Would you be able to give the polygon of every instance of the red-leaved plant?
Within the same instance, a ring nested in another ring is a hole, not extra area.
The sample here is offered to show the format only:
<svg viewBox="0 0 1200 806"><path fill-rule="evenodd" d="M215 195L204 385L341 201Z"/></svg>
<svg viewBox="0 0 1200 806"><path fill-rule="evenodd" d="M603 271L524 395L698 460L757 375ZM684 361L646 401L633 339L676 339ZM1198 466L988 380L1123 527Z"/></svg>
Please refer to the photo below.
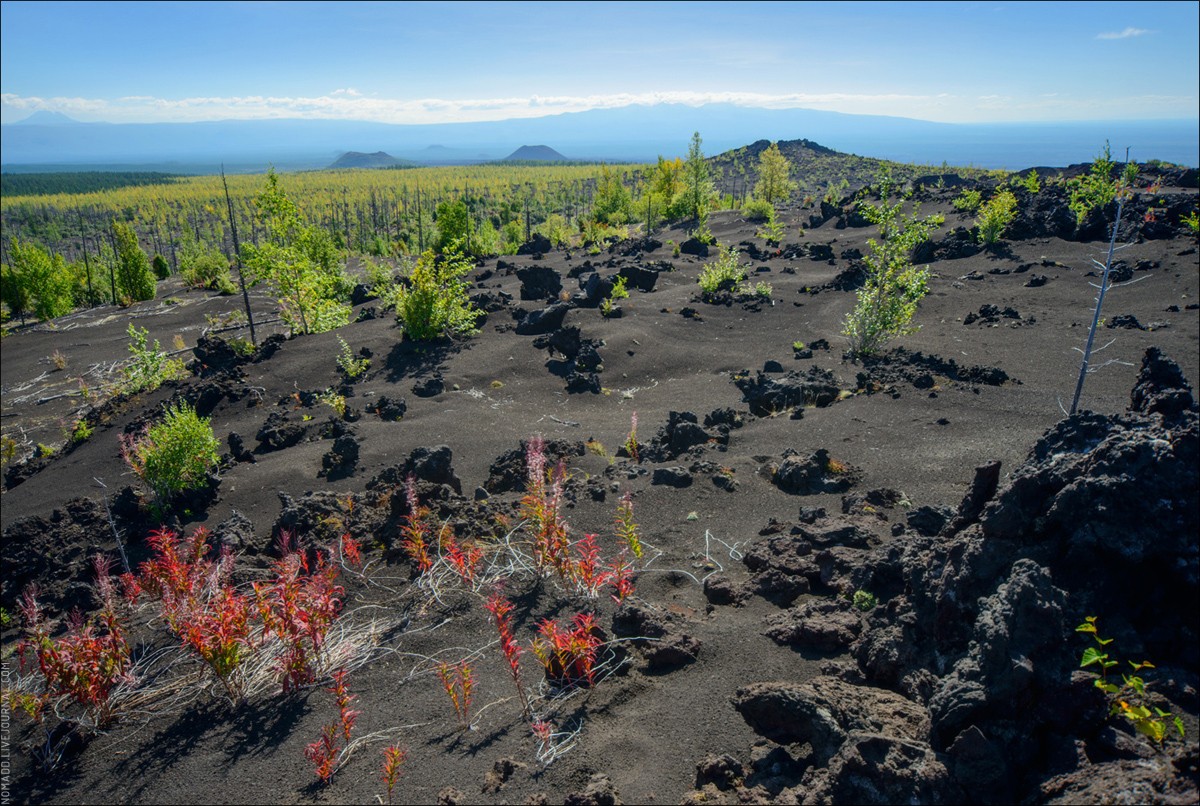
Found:
<svg viewBox="0 0 1200 806"><path fill-rule="evenodd" d="M395 745L383 749L383 762L381 770L381 778L386 787L386 804L392 804L393 789L401 774L402 767L407 758L407 751Z"/></svg>
<svg viewBox="0 0 1200 806"><path fill-rule="evenodd" d="M494 593L485 604L485 608L493 615L500 638L501 648L509 665L511 675L522 703L523 713L527 719L530 715L530 704L523 685L519 660L523 650L516 641L513 633L511 613L513 608L512 604L498 593Z"/></svg>
<svg viewBox="0 0 1200 806"><path fill-rule="evenodd" d="M532 641L532 651L544 667L547 679L553 684L560 687L589 686L594 683L596 654L602 642L596 634L598 629L596 617L589 613L575 614L570 629L564 628L555 621L545 618L538 626L539 636Z"/></svg>
<svg viewBox="0 0 1200 806"><path fill-rule="evenodd" d="M539 570L550 568L558 572L560 576L567 577L570 560L568 555L569 541L567 524L560 514L563 504L563 490L566 480L565 466L561 461L551 472L547 473L544 441L539 437L533 437L527 443L527 491L520 503L521 516L532 524L533 532L535 561Z"/></svg>
<svg viewBox="0 0 1200 806"><path fill-rule="evenodd" d="M416 567L419 574L424 574L432 568L433 562L430 545L433 540L433 531L428 521L430 509L420 504L416 490L415 478L410 474L406 481L405 489L408 512L400 529L402 537L401 545Z"/></svg>
<svg viewBox="0 0 1200 806"><path fill-rule="evenodd" d="M257 608L266 632L276 637L283 646L279 666L285 693L310 683L315 675L315 663L320 657L327 633L341 611L344 589L336 583L339 565L331 559L332 552L323 550L315 552L315 560L311 562L307 553L295 550L290 534L282 533L280 537L281 559L274 563L275 580L267 583L253 583Z"/></svg>
<svg viewBox="0 0 1200 806"><path fill-rule="evenodd" d="M159 601L165 621L171 629L212 671L235 703L244 696L244 682L240 676L241 667L251 649L251 600L230 582L233 564L232 555L225 549L215 561L209 558L208 530L198 527L184 543L173 530L162 529L152 532L148 539L155 555L141 565L139 578L125 581L127 598L135 599L138 592L144 592Z"/></svg>
<svg viewBox="0 0 1200 806"><path fill-rule="evenodd" d="M473 691L473 669L467 660L454 664L440 663L438 667L438 673L444 689L449 697L460 724L460 730L470 730L470 713Z"/></svg>
<svg viewBox="0 0 1200 806"><path fill-rule="evenodd" d="M330 690L335 696L339 711L339 723L331 723L323 726L321 736L318 740L306 746L305 757L314 764L316 775L324 784L328 784L342 763L345 750L349 743L354 724L361 712L351 708L352 703L358 697L349 693L345 678L347 674L346 669L340 669L332 674L333 684Z"/></svg>
<svg viewBox="0 0 1200 806"><path fill-rule="evenodd" d="M119 684L130 679L131 654L125 630L117 614L118 598L109 572L110 562L99 556L94 559L101 610L86 622L78 611L71 613L66 634L52 639L50 626L43 616L36 599L36 588L27 589L21 597L20 608L29 636L18 644L21 666L25 667L28 653L33 653L44 682L44 690L39 696L19 704L31 716L39 720L45 706L53 699L68 698L84 708L86 716L93 726L102 727L114 719L112 692Z"/></svg>

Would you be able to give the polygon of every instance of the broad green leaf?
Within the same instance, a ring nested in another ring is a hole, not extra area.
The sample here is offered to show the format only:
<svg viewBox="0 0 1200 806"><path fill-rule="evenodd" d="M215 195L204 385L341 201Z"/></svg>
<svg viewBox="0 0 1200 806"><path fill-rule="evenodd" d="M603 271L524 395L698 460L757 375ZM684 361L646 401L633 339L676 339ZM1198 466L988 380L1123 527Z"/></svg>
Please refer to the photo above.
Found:
<svg viewBox="0 0 1200 806"><path fill-rule="evenodd" d="M1089 647L1082 652L1080 667L1085 667L1095 663L1101 663L1108 658L1107 654L1102 653L1094 647Z"/></svg>
<svg viewBox="0 0 1200 806"><path fill-rule="evenodd" d="M1184 723L1180 717L1176 716L1173 721L1178 731L1181 738L1185 736Z"/></svg>

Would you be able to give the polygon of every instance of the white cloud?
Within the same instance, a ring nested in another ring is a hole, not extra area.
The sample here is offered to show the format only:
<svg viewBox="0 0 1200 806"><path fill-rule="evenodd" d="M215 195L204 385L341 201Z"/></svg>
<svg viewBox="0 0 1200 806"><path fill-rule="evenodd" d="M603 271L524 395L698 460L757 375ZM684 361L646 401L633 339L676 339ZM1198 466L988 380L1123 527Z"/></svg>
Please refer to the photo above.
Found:
<svg viewBox="0 0 1200 806"><path fill-rule="evenodd" d="M1150 33L1148 30L1131 27L1127 27L1119 32L1107 32L1098 34L1095 39L1104 40L1114 40L1130 38L1141 36Z"/></svg>
<svg viewBox="0 0 1200 806"><path fill-rule="evenodd" d="M27 97L12 93L0 94L0 108L6 123L40 110L58 111L83 121L134 122L189 122L229 119L273 119L292 118L353 120L400 124L451 123L526 118L634 105L681 104L693 106L716 103L771 109L805 108L854 114L889 115L949 122L1147 117L1186 117L1196 107L1196 98L1146 95L1124 98L1098 98L1045 95L1025 99L1003 95L968 96L949 94L857 93L773 93L668 91L567 96L540 96L464 99L391 99L365 96L359 91L345 88L314 97L264 96L195 97L175 99L133 95L110 99L70 97Z"/></svg>

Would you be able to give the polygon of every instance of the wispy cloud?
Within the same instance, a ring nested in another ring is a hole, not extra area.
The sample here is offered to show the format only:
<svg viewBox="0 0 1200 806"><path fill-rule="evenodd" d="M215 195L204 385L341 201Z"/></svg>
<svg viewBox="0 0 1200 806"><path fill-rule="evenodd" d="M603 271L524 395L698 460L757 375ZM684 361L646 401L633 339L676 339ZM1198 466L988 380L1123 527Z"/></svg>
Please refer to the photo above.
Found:
<svg viewBox="0 0 1200 806"><path fill-rule="evenodd" d="M389 99L369 96L349 87L312 97L255 96L199 97L172 99L143 96L127 96L111 99L23 96L9 92L0 96L0 101L7 112L18 113L51 110L87 119L114 122L198 121L230 118L257 119L301 118L358 120L405 124L481 121L533 117L590 110L670 103L698 106L712 102L775 109L803 107L836 111L885 114L912 114L914 109L948 104L953 99L947 95L819 93L771 94L739 92L707 92L673 91L576 96L533 96L471 99Z"/></svg>
<svg viewBox="0 0 1200 806"><path fill-rule="evenodd" d="M1127 27L1119 32L1104 32L1097 35L1095 39L1104 40L1117 40L1138 37L1151 32L1149 30L1131 27Z"/></svg>
<svg viewBox="0 0 1200 806"><path fill-rule="evenodd" d="M260 120L295 118L364 121L397 124L456 123L538 117L597 109L610 109L636 105L681 104L693 106L715 103L770 109L804 108L856 114L897 116L948 122L973 122L1007 120L1051 120L1144 117L1186 117L1194 113L1197 101L1194 96L1148 95L1121 97L1077 96L1055 93L1028 98L997 94L971 96L941 92L934 94L870 93L803 93L783 94L673 91L603 94L581 96L541 95L468 99L393 99L376 97L345 87L316 97L258 96L207 96L172 99L138 95L108 99L73 97L37 97L8 93L0 94L0 108L6 123L40 110L60 112L83 121L132 122L190 122L233 119Z"/></svg>

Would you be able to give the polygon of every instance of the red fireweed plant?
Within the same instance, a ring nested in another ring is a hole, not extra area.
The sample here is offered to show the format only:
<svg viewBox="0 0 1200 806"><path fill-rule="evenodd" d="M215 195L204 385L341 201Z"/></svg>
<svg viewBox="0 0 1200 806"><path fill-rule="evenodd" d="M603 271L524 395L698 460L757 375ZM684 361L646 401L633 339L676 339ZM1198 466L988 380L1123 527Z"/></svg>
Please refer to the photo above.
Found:
<svg viewBox="0 0 1200 806"><path fill-rule="evenodd" d="M39 721L47 705L56 700L72 701L84 709L84 718L78 721L92 727L103 727L115 718L113 694L118 685L131 681L131 655L125 629L118 616L116 589L109 574L110 562L98 556L94 560L101 610L86 622L77 610L69 616L67 633L57 638L51 638L51 626L42 615L34 587L27 589L20 599L20 609L29 636L18 644L21 668L25 669L30 652L36 660L44 684L42 693L28 698L17 698L11 703Z"/></svg>
<svg viewBox="0 0 1200 806"><path fill-rule="evenodd" d="M596 654L602 642L596 634L597 622L594 614L580 613L574 616L571 628L565 629L553 620L545 619L538 625L539 636L532 641L532 651L544 667L547 680L552 684L561 688L590 686L594 683Z"/></svg>
<svg viewBox="0 0 1200 806"><path fill-rule="evenodd" d="M419 574L424 574L432 568L433 562L429 545L433 539L432 530L428 522L430 509L419 504L414 476L408 475L405 488L408 511L400 528L402 537L401 545L416 567Z"/></svg>
<svg viewBox="0 0 1200 806"><path fill-rule="evenodd" d="M383 762L381 770L381 779L386 785L386 803L390 805L392 801L394 787L401 775L403 765L407 758L407 751L395 745L384 748L383 753Z"/></svg>
<svg viewBox="0 0 1200 806"><path fill-rule="evenodd" d="M268 583L254 583L256 604L266 632L279 640L284 648L278 661L285 694L313 681L326 635L342 609L344 589L336 583L339 567L332 559L331 551L318 551L314 562L310 563L308 553L294 550L290 534L282 533L280 537L281 559L274 563L275 579Z"/></svg>
<svg viewBox="0 0 1200 806"><path fill-rule="evenodd" d="M527 443L527 492L520 502L521 516L533 526L534 556L538 570L553 569L566 578L569 561L568 550L570 544L567 525L561 516L563 490L567 476L564 462L560 462L553 471L547 472L544 440L536 436Z"/></svg>
<svg viewBox="0 0 1200 806"><path fill-rule="evenodd" d="M500 646L509 666L510 672L522 704L523 715L528 719L530 715L529 699L524 688L519 661L523 650L514 637L512 625L512 615L513 605L498 593L493 593L484 606L493 616L500 638Z"/></svg>
<svg viewBox="0 0 1200 806"><path fill-rule="evenodd" d="M352 702L358 698L350 694L345 679L348 671L340 669L332 674L333 684L330 690L335 696L339 711L339 722L323 725L320 739L306 746L305 757L314 764L316 775L324 784L328 784L336 772L344 762L354 724L361 712L351 708Z"/></svg>
<svg viewBox="0 0 1200 806"><path fill-rule="evenodd" d="M438 673L443 687L451 701L454 710L459 720L461 730L471 730L470 713L473 691L473 669L468 661L464 660L454 664L448 664L443 662L438 665Z"/></svg>
<svg viewBox="0 0 1200 806"><path fill-rule="evenodd" d="M196 654L211 670L234 702L240 701L245 693L241 668L252 647L251 628L252 601L230 582L233 560L228 550L224 550L217 561L209 560L208 531L199 526L184 544L172 530L162 529L150 533L149 540L155 556L142 564L140 578L124 580L127 597L133 600L142 591L159 601L165 621L186 647Z"/></svg>

